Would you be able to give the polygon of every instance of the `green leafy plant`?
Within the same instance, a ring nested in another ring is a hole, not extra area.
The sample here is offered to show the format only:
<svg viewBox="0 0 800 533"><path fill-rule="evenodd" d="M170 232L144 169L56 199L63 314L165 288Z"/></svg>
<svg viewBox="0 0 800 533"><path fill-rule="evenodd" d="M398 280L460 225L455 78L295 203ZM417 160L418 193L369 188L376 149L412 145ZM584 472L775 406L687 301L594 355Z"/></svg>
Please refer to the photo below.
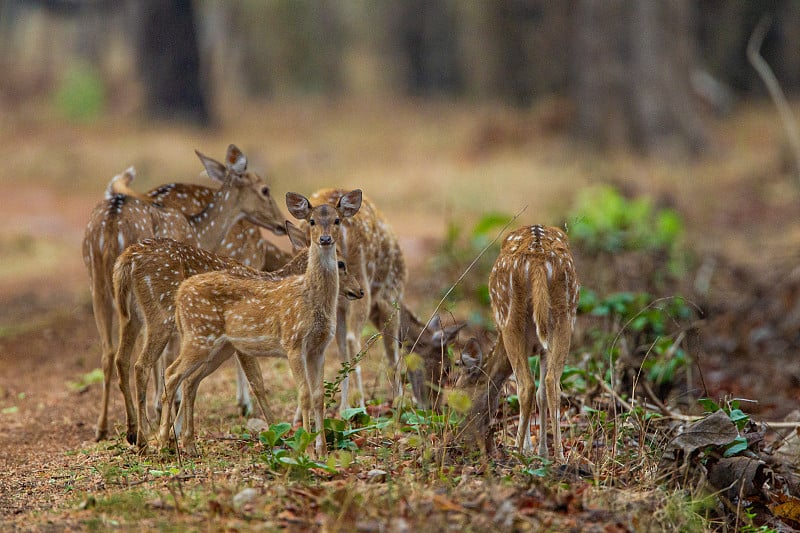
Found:
<svg viewBox="0 0 800 533"><path fill-rule="evenodd" d="M312 469L318 468L330 473L335 473L336 469L334 465L313 460L305 452L317 434L308 432L299 427L291 436L287 436L292 425L284 422L270 425L269 429L261 432L258 437L260 442L264 445L265 451L262 455L263 460L274 470L288 468L293 472L303 477L307 477Z"/></svg>
<svg viewBox="0 0 800 533"><path fill-rule="evenodd" d="M625 198L616 188L607 185L583 189L579 194L571 216L570 238L591 252L617 252L623 250L670 250L674 247L684 230L682 219L674 210L655 207L649 198L643 197L632 199Z"/></svg>

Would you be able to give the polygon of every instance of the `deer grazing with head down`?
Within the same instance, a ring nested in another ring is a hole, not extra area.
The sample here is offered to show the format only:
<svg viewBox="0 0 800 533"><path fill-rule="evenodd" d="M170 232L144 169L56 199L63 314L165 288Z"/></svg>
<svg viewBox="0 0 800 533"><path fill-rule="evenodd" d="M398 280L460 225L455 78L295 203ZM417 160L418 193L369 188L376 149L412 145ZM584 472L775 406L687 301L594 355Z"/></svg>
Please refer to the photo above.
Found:
<svg viewBox="0 0 800 533"><path fill-rule="evenodd" d="M462 355L463 373L457 385L472 388L472 406L462 427L466 439L475 441L485 453L493 444L486 439L492 414L497 406L500 388L512 371L516 376L521 414L515 443L520 452L527 453L533 449L530 432L530 424L534 400L538 403L540 432L538 454L543 457L548 457L546 433L548 411L550 416L556 460L564 460L560 428L560 381L569 351L579 296L579 284L566 234L558 228L535 225L518 229L508 234L490 274L489 285L490 297L499 336L491 354L483 361L478 343L469 344L471 355ZM540 387L537 393L527 358L535 353L540 353Z"/></svg>
<svg viewBox="0 0 800 533"><path fill-rule="evenodd" d="M324 399L323 369L324 351L334 336L339 285L336 251L342 221L353 217L361 207L362 195L359 189L342 195L334 206L324 203L315 207L303 195L287 193L287 206L293 217L306 221L310 237L307 266L304 274L279 280L258 280L240 277L225 271L205 273L187 279L180 285L175 302L176 323L181 339L180 354L166 370L163 406L171 405L178 386L186 379L197 382L217 368L231 353L222 348L229 343L240 355L252 357L287 356L298 389L304 428L310 432L312 416L317 434L315 448L317 455L324 455L327 449L323 431ZM170 443L171 409L163 408L158 440L163 447ZM195 453L193 419L187 415L183 425L182 440L185 450ZM197 387L189 381L181 408L193 413L191 390Z"/></svg>
<svg viewBox="0 0 800 533"><path fill-rule="evenodd" d="M112 289L112 273L114 261L127 246L147 238L166 237L198 245L211 250L217 249L230 228L241 219L247 219L280 234L284 233L283 218L266 184L257 174L247 171L247 158L232 144L228 150L224 165L197 152L209 175L217 176L224 183L214 194L214 199L199 213L187 218L179 211L148 202L139 198L114 193L114 183L129 183L135 174L131 167L120 177L116 177L109 186L105 200L98 204L90 216L83 242L83 257L89 272L94 314L101 341L104 384L101 412L99 416L96 437L99 441L107 436L107 409L114 354L111 328L113 312Z"/></svg>
<svg viewBox="0 0 800 533"><path fill-rule="evenodd" d="M305 233L287 220L286 229L295 250L295 256L282 268L274 272L265 272L248 267L226 256L220 256L171 239L148 239L128 247L116 261L113 278L115 300L119 313L120 339L115 361L126 408L128 442L145 448L147 440L146 396L148 377L175 331L175 295L181 282L187 278L201 273L225 270L237 276L255 279L277 280L305 272L308 260L308 244ZM338 260L340 294L345 298L354 299L362 297L363 291L355 278L349 275L344 261ZM141 335L145 338L134 365L136 404L132 401L129 380L130 363L136 339ZM255 391L264 389L258 370L258 382L253 386L253 376L246 376L239 381L244 387L248 381ZM265 396L257 397L265 417L269 418Z"/></svg>

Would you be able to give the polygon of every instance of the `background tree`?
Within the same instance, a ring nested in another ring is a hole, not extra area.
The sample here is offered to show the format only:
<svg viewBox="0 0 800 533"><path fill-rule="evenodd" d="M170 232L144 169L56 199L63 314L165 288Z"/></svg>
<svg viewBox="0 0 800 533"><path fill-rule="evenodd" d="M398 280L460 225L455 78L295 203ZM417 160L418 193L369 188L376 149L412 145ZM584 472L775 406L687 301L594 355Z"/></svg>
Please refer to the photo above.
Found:
<svg viewBox="0 0 800 533"><path fill-rule="evenodd" d="M688 0L672 0L668 2L651 2L647 0L577 0L575 12L575 31L572 50L572 76L570 87L576 105L575 132L580 139L601 148L617 145L630 146L644 153L697 154L705 145L705 131L691 90L690 77L694 64L695 47L692 6Z"/></svg>
<svg viewBox="0 0 800 533"><path fill-rule="evenodd" d="M195 15L191 0L142 0L138 2L137 15L139 22L136 42L138 63L144 87L144 105L148 114L159 119L188 121L201 125L209 124L210 118L202 77L195 23Z"/></svg>

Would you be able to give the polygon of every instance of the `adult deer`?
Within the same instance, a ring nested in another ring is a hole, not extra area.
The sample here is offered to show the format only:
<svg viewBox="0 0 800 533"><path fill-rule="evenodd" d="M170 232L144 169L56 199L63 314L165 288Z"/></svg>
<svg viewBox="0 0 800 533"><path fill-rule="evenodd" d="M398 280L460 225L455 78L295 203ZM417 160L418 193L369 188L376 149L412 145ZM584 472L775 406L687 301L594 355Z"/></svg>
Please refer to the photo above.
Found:
<svg viewBox="0 0 800 533"><path fill-rule="evenodd" d="M335 245L340 235L341 222L355 215L363 203L360 189L341 195L335 207L326 203L314 206L303 195L287 193L287 208L296 219L306 220L310 236L309 256L305 274L277 281L243 278L224 271L201 274L187 279L181 285L176 296L176 322L181 338L181 350L176 360L167 368L163 405L170 405L180 383L188 377L187 390L197 387L191 381L197 382L217 368L231 353L221 348L228 342L243 356L286 356L298 388L304 428L310 431L312 415L317 433L315 448L317 455L324 455L327 451L323 428L324 402L323 372L324 351L334 336L339 285ZM193 417L186 416L181 439L187 451L195 453ZM158 437L162 446L170 444L171 410L164 408ZM191 414L193 398L188 392L181 407Z"/></svg>
<svg viewBox="0 0 800 533"><path fill-rule="evenodd" d="M406 268L404 258L396 237L384 216L369 199L363 197L361 209L356 216L343 220L340 247L349 271L359 279L365 291L365 298L355 301L342 303L337 309L336 340L340 357L347 363L361 350L361 333L366 322L369 318L382 333L389 368L393 395L401 395L399 364L399 326L398 307L401 303L406 279ZM311 203L336 205L346 193L335 189L324 189L314 193L310 198ZM340 410L349 407L349 375L342 382ZM360 367L356 366L355 373L360 403L364 407L364 394Z"/></svg>
<svg viewBox="0 0 800 533"><path fill-rule="evenodd" d="M579 284L566 235L558 228L535 225L515 230L506 237L489 278L490 299L499 334L497 342L487 359L483 362L478 343L470 344L471 355L461 358L465 373L459 381L460 386L471 385L473 404L463 428L468 438L477 440L484 452L492 445L485 440L492 412L496 408L500 387L513 370L517 380L521 415L516 437L516 447L525 454L533 449L530 433L530 426L534 397L538 405L540 432L538 454L543 457L548 457L546 433L548 411L550 415L556 460L564 460L560 427L560 381L569 350L579 296ZM540 365L540 387L537 393L528 362L529 356L537 352L542 354Z"/></svg>
<svg viewBox="0 0 800 533"><path fill-rule="evenodd" d="M305 272L308 259L308 244L305 233L287 221L286 228L296 253L292 260L277 271L268 273L248 267L226 256L220 256L171 239L148 239L128 247L116 261L113 278L115 302L119 311L120 339L115 362L126 407L127 421L127 440L144 448L147 440L146 396L148 377L175 331L175 295L181 282L187 278L201 273L225 270L237 276L255 279L278 280ZM362 297L363 291L355 278L347 273L345 262L338 260L340 293L345 298L353 299ZM144 342L134 365L136 404L132 401L129 376L131 359L136 339L143 334ZM267 417L266 398L256 398ZM252 376L242 378L242 385L253 381ZM252 389L259 389L256 382Z"/></svg>
<svg viewBox="0 0 800 533"><path fill-rule="evenodd" d="M104 382L102 404L107 407L113 363L112 319L113 311L111 278L114 262L126 246L149 237L167 237L195 244L207 249L216 249L233 224L244 218L270 229L277 234L284 234L283 217L266 184L257 174L247 171L247 159L235 145L229 145L224 165L197 152L208 173L223 181L223 185L214 194L214 201L209 203L204 210L188 218L178 211L126 195L114 194L113 189L114 183L128 183L136 174L131 166L121 177L115 177L107 190L106 199L96 206L90 217L83 241L83 257L89 273L94 315L101 341ZM107 410L103 409L99 415L96 435L97 441L107 436Z"/></svg>

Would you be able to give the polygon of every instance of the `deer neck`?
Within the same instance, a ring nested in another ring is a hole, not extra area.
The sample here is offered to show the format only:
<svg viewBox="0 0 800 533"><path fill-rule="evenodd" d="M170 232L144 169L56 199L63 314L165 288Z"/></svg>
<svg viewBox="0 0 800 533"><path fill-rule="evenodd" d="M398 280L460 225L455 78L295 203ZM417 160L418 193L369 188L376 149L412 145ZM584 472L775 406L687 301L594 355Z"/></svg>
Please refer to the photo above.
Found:
<svg viewBox="0 0 800 533"><path fill-rule="evenodd" d="M236 191L229 183L225 183L220 189L214 192L210 201L202 211L189 217L189 222L193 228L198 242L199 247L212 251L217 251L227 233L235 223L244 218L244 213L234 208Z"/></svg>
<svg viewBox="0 0 800 533"><path fill-rule="evenodd" d="M323 246L313 243L309 249L308 262L305 275L308 287L313 288L308 293L313 300L315 308L333 320L335 312L339 289L339 281L336 249L335 245Z"/></svg>

